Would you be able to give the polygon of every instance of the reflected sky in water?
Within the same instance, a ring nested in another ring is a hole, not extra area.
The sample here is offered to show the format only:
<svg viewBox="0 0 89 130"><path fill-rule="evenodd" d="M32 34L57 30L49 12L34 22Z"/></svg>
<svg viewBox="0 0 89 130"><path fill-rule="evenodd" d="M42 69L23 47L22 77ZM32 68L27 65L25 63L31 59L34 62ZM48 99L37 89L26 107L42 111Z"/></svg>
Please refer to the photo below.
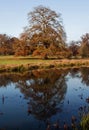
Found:
<svg viewBox="0 0 89 130"><path fill-rule="evenodd" d="M37 70L30 72L28 72L24 74L6 74L4 73L0 74L0 129L11 130L46 130L49 122L52 130L55 130L54 124L57 122L60 126L62 129L65 121L70 127L71 121L71 117L74 116L78 119L77 120L76 122L77 124L80 120L83 113L87 113L89 110L89 106L86 100L89 96L89 84L88 80L89 74L89 68L82 68L78 69L68 69L62 70L64 69L58 70L48 70L42 71L44 70L38 71Z"/></svg>

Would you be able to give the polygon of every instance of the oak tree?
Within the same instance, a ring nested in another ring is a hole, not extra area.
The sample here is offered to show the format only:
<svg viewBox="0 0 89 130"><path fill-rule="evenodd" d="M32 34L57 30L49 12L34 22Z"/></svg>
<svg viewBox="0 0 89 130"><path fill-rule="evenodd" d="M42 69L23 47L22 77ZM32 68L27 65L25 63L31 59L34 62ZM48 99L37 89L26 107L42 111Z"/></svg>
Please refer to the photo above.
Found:
<svg viewBox="0 0 89 130"><path fill-rule="evenodd" d="M42 45L43 46L47 49L48 47L49 49L50 45L52 45L58 48L62 47L60 46L65 46L66 34L64 30L63 24L62 21L61 14L58 14L54 11L49 8L42 6L37 6L39 7L35 7L34 10L28 13L28 20L29 24L25 29L23 33L24 35L25 33L25 38L30 40L29 44L32 46L36 47L35 48Z"/></svg>

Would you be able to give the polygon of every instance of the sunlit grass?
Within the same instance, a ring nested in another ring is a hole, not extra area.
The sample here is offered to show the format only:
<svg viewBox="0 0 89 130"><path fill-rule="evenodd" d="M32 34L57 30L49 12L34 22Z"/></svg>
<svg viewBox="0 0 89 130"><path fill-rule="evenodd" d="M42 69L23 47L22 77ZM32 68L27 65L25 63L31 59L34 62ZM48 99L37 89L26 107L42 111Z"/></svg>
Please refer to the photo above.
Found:
<svg viewBox="0 0 89 130"><path fill-rule="evenodd" d="M55 68L59 68L63 67L61 68L68 67L66 68L75 67L81 67L85 66L83 67L87 66L85 67L89 66L89 59L70 59L72 60L68 59L54 59L50 58L52 59L43 60L39 57L34 57L30 56L22 57L6 56L0 56L0 72L9 71L21 71L37 69L46 69Z"/></svg>
<svg viewBox="0 0 89 130"><path fill-rule="evenodd" d="M33 64L37 64L42 63L42 64L46 63L50 63L54 60L43 60L38 58L37 60L37 57L34 57L34 58L30 56L22 57L6 56L0 56L0 65L19 65L24 64L22 65L27 64L31 64L29 63Z"/></svg>

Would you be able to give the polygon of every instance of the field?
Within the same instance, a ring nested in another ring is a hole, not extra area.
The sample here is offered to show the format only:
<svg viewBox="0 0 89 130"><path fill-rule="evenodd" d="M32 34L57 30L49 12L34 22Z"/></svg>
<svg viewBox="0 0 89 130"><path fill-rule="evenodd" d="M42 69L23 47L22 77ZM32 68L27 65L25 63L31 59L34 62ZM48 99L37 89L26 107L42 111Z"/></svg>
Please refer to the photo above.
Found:
<svg viewBox="0 0 89 130"><path fill-rule="evenodd" d="M0 65L19 65L24 64L35 63L35 64L39 62L44 62L44 60L42 60L28 56L24 57L20 57L8 56L0 56Z"/></svg>
<svg viewBox="0 0 89 130"><path fill-rule="evenodd" d="M89 59L54 59L50 58L52 59L43 60L37 57L25 56L27 57L22 57L6 56L0 56L0 72L7 71L24 71L36 69L47 69L54 68L69 67L78 67L85 66L89 66Z"/></svg>

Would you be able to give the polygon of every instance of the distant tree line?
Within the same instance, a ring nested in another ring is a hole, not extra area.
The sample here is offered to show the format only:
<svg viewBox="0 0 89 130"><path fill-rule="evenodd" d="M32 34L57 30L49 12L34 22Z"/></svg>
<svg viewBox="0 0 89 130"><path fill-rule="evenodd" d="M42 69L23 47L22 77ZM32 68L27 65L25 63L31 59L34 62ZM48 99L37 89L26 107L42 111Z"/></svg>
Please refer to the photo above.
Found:
<svg viewBox="0 0 89 130"><path fill-rule="evenodd" d="M66 58L89 57L89 35L87 32L86 34L82 36L80 41L71 41L68 45L66 42L66 34L63 25L62 21L61 14L58 14L54 11L49 8L42 6L37 6L39 7L35 7L33 11L28 13L28 26L23 29L25 30L21 33L19 38L13 37L11 37L6 34L0 34L0 55L7 55L24 56L31 55L36 56L40 56L40 57L45 59L49 57L64 58Z"/></svg>

